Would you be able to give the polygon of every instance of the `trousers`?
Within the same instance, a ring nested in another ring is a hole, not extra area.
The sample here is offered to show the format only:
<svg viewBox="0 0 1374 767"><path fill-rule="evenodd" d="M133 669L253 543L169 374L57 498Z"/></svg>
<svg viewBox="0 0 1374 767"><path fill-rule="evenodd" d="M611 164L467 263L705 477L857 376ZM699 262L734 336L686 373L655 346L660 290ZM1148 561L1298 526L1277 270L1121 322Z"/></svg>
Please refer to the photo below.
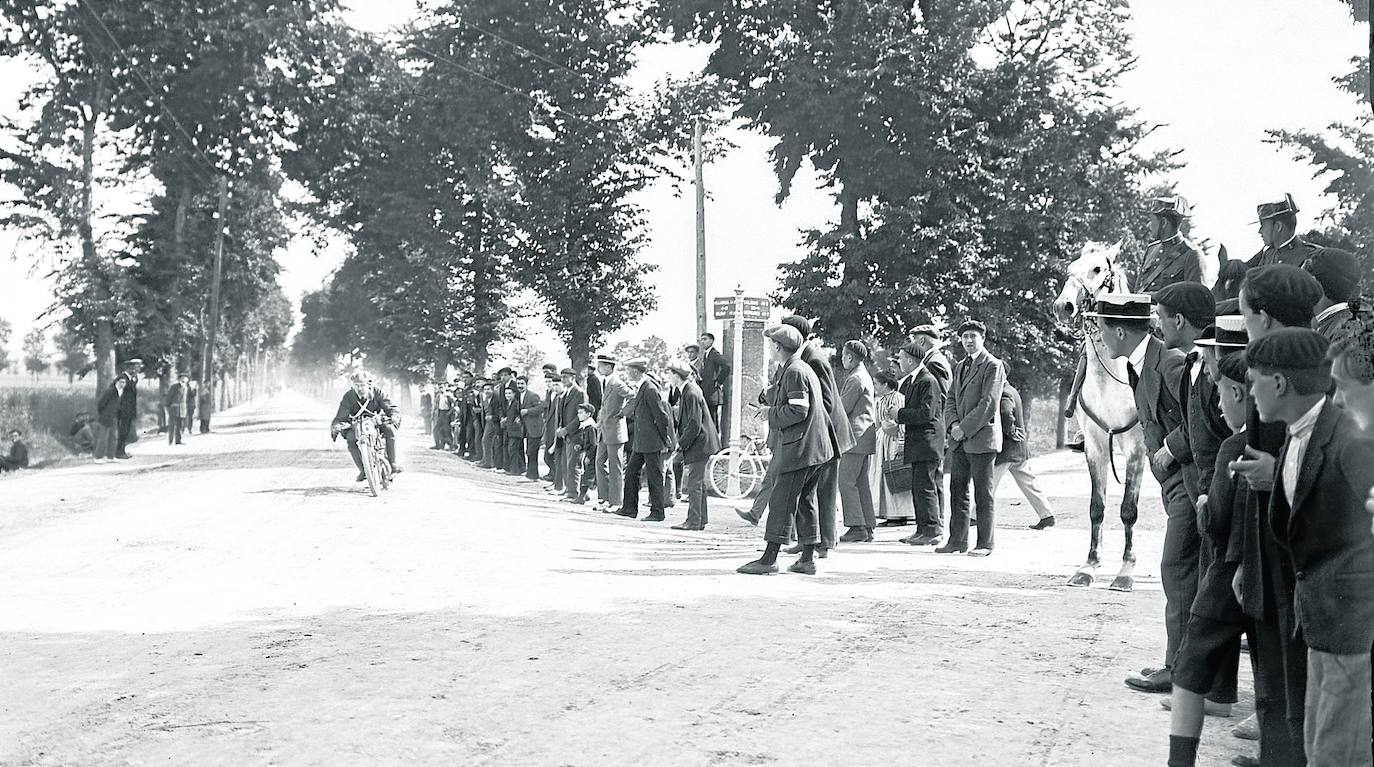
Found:
<svg viewBox="0 0 1374 767"><path fill-rule="evenodd" d="M541 452L541 444L542 440L541 436L526 436L523 441L524 445L525 475L527 479L534 480L539 479L539 456Z"/></svg>
<svg viewBox="0 0 1374 767"><path fill-rule="evenodd" d="M1304 747L1308 762L1313 767L1370 767L1373 759L1369 734L1371 730L1371 659L1369 654L1340 655L1309 649L1308 653L1304 732Z"/></svg>
<svg viewBox="0 0 1374 767"><path fill-rule="evenodd" d="M838 503L838 469L839 461L838 457L821 465L816 485L814 502L817 512L819 541L821 548L832 549L836 547L836 519Z"/></svg>
<svg viewBox="0 0 1374 767"><path fill-rule="evenodd" d="M1020 462L996 464L994 468L993 488L995 495L996 489L1007 474L1011 474L1019 488L1036 513L1040 520L1054 515L1047 498L1040 488L1036 477L1029 468L1028 462Z"/></svg>
<svg viewBox="0 0 1374 767"><path fill-rule="evenodd" d="M708 522L705 467L707 462L703 460L685 464L686 484L688 499L688 509L685 525L689 527L704 527Z"/></svg>
<svg viewBox="0 0 1374 767"><path fill-rule="evenodd" d="M874 456L870 454L846 453L840 457L838 469L838 483L844 526L849 527L860 527L872 529L876 526L876 514L869 468Z"/></svg>
<svg viewBox="0 0 1374 767"><path fill-rule="evenodd" d="M623 444L611 444L598 442L595 459L597 496L599 500L614 504L621 500L624 490L624 459Z"/></svg>
<svg viewBox="0 0 1374 767"><path fill-rule="evenodd" d="M182 444L184 417L174 412L169 414L168 423L168 444Z"/></svg>
<svg viewBox="0 0 1374 767"><path fill-rule="evenodd" d="M815 545L821 542L817 504L817 489L822 471L822 465L777 473L775 485L770 495L765 536L766 542L787 545L790 541L794 517L796 521L796 541L803 545Z"/></svg>
<svg viewBox="0 0 1374 767"><path fill-rule="evenodd" d="M943 477L940 460L915 461L911 464L912 478L912 500L916 521L918 534L936 537L941 536L944 530L941 491Z"/></svg>
<svg viewBox="0 0 1374 767"><path fill-rule="evenodd" d="M994 549L994 498L992 493L995 453L970 454L965 452L961 444L951 451L950 484L950 533L947 545L966 548L968 544L968 536L970 521L969 486L971 482L977 515L977 540L975 548Z"/></svg>
<svg viewBox="0 0 1374 767"><path fill-rule="evenodd" d="M645 453L631 452L625 472L622 505L622 512L628 516L638 515L641 474L647 476L651 516L663 516L665 499L663 453L659 452Z"/></svg>
<svg viewBox="0 0 1374 767"><path fill-rule="evenodd" d="M1193 506L1185 489L1181 472L1175 472L1162 483L1162 494L1167 518L1165 535L1161 555L1161 583L1166 599L1165 611L1166 649L1163 666L1172 668L1190 616L1190 611L1198 592L1200 556L1200 538Z"/></svg>

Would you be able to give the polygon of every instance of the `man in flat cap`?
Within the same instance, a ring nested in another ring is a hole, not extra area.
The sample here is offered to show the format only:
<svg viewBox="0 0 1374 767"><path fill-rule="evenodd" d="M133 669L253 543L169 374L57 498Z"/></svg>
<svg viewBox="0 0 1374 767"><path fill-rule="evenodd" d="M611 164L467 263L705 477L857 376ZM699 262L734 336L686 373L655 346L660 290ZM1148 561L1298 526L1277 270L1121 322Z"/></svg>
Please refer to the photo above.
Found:
<svg viewBox="0 0 1374 767"><path fill-rule="evenodd" d="M1359 330L1365 324L1356 320L1356 313L1368 310L1359 305L1361 277L1359 264L1354 255L1338 249L1324 248L1312 255L1301 267L1313 276L1321 286L1323 296L1315 306L1314 328L1330 341L1334 343Z"/></svg>
<svg viewBox="0 0 1374 767"><path fill-rule="evenodd" d="M985 348L986 327L981 321L969 319L956 329L966 356L955 366L953 382L944 406L944 423L950 447L950 519L948 540L936 553L965 553L969 547L970 502L969 493L971 483L977 515L977 538L970 556L989 556L994 548L995 503L992 493L995 460L1002 447L1003 428L1000 419L1000 398L1006 379L1004 364Z"/></svg>
<svg viewBox="0 0 1374 767"><path fill-rule="evenodd" d="M721 414L725 396L725 388L730 378L732 367L730 363L716 347L716 336L709 332L704 332L699 338L700 349L694 365L700 380L700 385L714 423L721 429L719 436L722 441L726 439Z"/></svg>
<svg viewBox="0 0 1374 767"><path fill-rule="evenodd" d="M628 439L626 412L633 395L623 376L616 370L619 361L611 355L599 354L596 358L597 370L602 382L602 400L598 418L599 438L595 460L596 484L599 508L604 511L619 508L624 493L624 446Z"/></svg>
<svg viewBox="0 0 1374 767"><path fill-rule="evenodd" d="M126 446L137 439L136 424L138 414L137 393L137 383L143 369L142 359L134 358L126 361L119 367L121 371L118 377L126 381L119 399L117 425L117 446L115 459L129 459Z"/></svg>
<svg viewBox="0 0 1374 767"><path fill-rule="evenodd" d="M1348 413L1332 404L1327 395L1331 387L1328 341L1314 330L1291 327L1251 341L1246 353L1255 405L1262 422L1286 424L1286 437L1280 454L1267 521L1270 531L1291 559L1294 582L1294 635L1306 644L1306 688L1302 732L1307 763L1314 765L1367 765L1371 763L1371 685L1370 648L1374 643L1374 540L1364 502L1374 481L1374 443L1360 437L1360 430Z"/></svg>
<svg viewBox="0 0 1374 767"><path fill-rule="evenodd" d="M626 410L633 426L630 436L629 457L624 476L624 489L620 509L614 513L631 518L638 518L641 475L646 476L649 490L650 513L643 521L663 521L665 517L665 486L664 454L672 440L672 423L667 404L657 383L647 374L648 362L645 358L637 357L624 362L624 372L628 384L635 392Z"/></svg>
<svg viewBox="0 0 1374 767"><path fill-rule="evenodd" d="M774 325L764 331L771 345L771 357L782 360L769 391L769 404L760 410L767 416L770 434L777 433L772 461L777 467L776 483L770 496L764 555L740 567L737 571L744 574L766 575L777 572L776 560L782 546L788 542L796 519L796 539L801 547L799 559L788 568L789 572L812 575L816 572L814 556L821 539L816 499L821 467L835 459L834 438L826 422L828 415L821 398L821 385L813 368L800 358L806 340L798 329L790 325Z"/></svg>
<svg viewBox="0 0 1374 767"><path fill-rule="evenodd" d="M558 448L559 438L556 433L560 426L560 418L562 395L562 386L557 367L545 365L545 386L544 432L542 436L543 454L549 473L547 478L552 484L546 491L550 494L563 493L565 465L559 461L560 455Z"/></svg>
<svg viewBox="0 0 1374 767"><path fill-rule="evenodd" d="M1190 206L1182 195L1154 198L1149 207L1150 220L1149 227L1150 242L1146 249L1139 276L1133 283L1141 293L1151 293L1173 283L1186 281L1202 283L1202 257L1199 251L1181 232L1182 223L1190 216Z"/></svg>
<svg viewBox="0 0 1374 767"><path fill-rule="evenodd" d="M560 444L558 457L563 467L564 493L569 500L576 500L580 491L582 462L581 456L574 454L566 440L578 429L580 418L577 411L577 406L587 402L586 392L579 384L577 371L569 366L561 370L560 374L562 395L559 406L558 427L554 432Z"/></svg>
<svg viewBox="0 0 1374 767"><path fill-rule="evenodd" d="M902 346L898 354L898 363L901 376L896 388L903 398L903 403L896 415L896 422L903 427L903 460L911 467L911 493L917 528L914 534L901 540L914 546L939 545L944 531L940 486L942 482L941 467L945 452L944 410L946 393L928 365L930 349L935 342L924 334Z"/></svg>
<svg viewBox="0 0 1374 767"><path fill-rule="evenodd" d="M828 354L813 337L811 320L798 315L791 315L782 320L782 324L796 328L805 340L799 354L800 359L814 370L821 387L822 403L826 414L825 423L832 440L833 458L822 466L817 488L817 503L822 556L837 545L836 521L839 501L838 466L840 457L854 446L855 441Z"/></svg>
<svg viewBox="0 0 1374 767"><path fill-rule="evenodd" d="M1147 449L1152 456L1160 456L1167 437L1182 425L1182 412L1179 400L1185 356L1176 349L1170 349L1150 333L1151 296L1140 294L1111 294L1102 296L1089 316L1095 318L1101 331L1102 342L1112 358L1127 360L1127 371ZM1168 692L1171 687L1174 660L1197 585L1199 552L1195 513L1184 483L1180 463L1151 460L1151 471L1159 483L1167 518L1161 562L1161 582L1166 598L1165 614L1166 644L1163 667L1125 680L1128 687L1147 692Z"/></svg>
<svg viewBox="0 0 1374 767"><path fill-rule="evenodd" d="M720 449L719 437L700 387L695 383L696 373L686 360L672 360L668 366L671 382L680 392L678 410L675 421L677 450L682 456L686 476L685 483L688 500L688 512L684 522L672 527L677 530L702 531L708 523L705 476L706 460Z"/></svg>
<svg viewBox="0 0 1374 767"><path fill-rule="evenodd" d="M1298 208L1290 194L1285 194L1283 199L1275 202L1263 203L1257 206L1259 232L1264 247L1246 263L1247 269L1281 263L1299 267L1320 248L1304 241L1297 236L1297 218Z"/></svg>

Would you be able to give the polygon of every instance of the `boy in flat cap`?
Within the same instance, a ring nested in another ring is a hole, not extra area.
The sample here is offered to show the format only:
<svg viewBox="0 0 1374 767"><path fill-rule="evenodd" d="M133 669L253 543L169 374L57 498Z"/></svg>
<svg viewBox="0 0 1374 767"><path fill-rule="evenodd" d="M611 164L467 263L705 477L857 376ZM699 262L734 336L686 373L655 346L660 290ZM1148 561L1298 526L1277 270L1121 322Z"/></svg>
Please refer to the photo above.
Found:
<svg viewBox="0 0 1374 767"><path fill-rule="evenodd" d="M1183 424L1179 395L1183 380L1184 354L1168 347L1150 333L1151 297L1143 294L1104 294L1089 317L1097 319L1103 344L1112 358L1127 359L1127 372L1148 452L1158 457L1168 436ZM1187 622L1188 611L1197 592L1198 542L1195 516L1178 462L1151 461L1151 471L1160 485L1167 518L1165 537L1161 554L1161 581L1166 597L1165 624L1167 636L1163 667L1125 680L1128 686L1144 692L1168 692L1175 656Z"/></svg>
<svg viewBox="0 0 1374 767"><path fill-rule="evenodd" d="M1262 421L1286 423L1287 436L1280 455L1268 520L1271 533L1290 557L1296 634L1307 646L1303 744L1309 765L1370 765L1371 709L1370 647L1374 644L1374 536L1363 504L1374 481L1374 442L1362 438L1351 416L1328 401L1331 379L1327 340L1313 329L1282 329L1251 343L1246 352L1256 409Z"/></svg>
<svg viewBox="0 0 1374 767"><path fill-rule="evenodd" d="M1259 233L1264 247L1245 264L1247 269L1277 264L1286 264L1298 268L1309 258L1318 251L1318 247L1302 240L1297 235L1297 205L1290 194L1285 194L1282 200L1259 204L1257 208Z"/></svg>
<svg viewBox="0 0 1374 767"><path fill-rule="evenodd" d="M989 556L994 546L995 502L993 496L994 462L1002 447L1003 430L1000 413L1000 398L1006 379L1004 364L985 349L986 326L977 320L965 320L957 330L966 355L955 367L952 385L944 404L944 423L950 448L950 513L949 536L944 545L936 549L936 553L963 553L968 549L969 507L969 487L971 483L977 515L977 538L971 556Z"/></svg>
<svg viewBox="0 0 1374 767"><path fill-rule="evenodd" d="M1142 293L1151 293L1176 282L1188 281L1202 283L1202 257L1196 247L1184 237L1180 229L1183 221L1190 217L1190 206L1182 195L1175 196L1154 198L1149 207L1150 220L1149 227L1150 242L1145 251L1138 279L1133 282Z"/></svg>

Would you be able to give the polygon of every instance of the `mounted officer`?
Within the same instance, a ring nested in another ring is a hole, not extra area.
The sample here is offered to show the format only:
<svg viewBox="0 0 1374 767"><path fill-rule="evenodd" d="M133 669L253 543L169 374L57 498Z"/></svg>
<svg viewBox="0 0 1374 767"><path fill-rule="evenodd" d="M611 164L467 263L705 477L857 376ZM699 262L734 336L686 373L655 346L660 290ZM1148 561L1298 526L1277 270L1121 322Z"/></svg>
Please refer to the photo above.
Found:
<svg viewBox="0 0 1374 767"><path fill-rule="evenodd" d="M1282 201L1261 204L1257 206L1258 218L1259 231L1264 247L1246 263L1246 269L1280 263L1300 267L1321 248L1299 238L1296 233L1298 207L1290 194L1285 194Z"/></svg>
<svg viewBox="0 0 1374 767"><path fill-rule="evenodd" d="M1149 294L1173 283L1185 281L1202 282L1203 276L1202 256L1199 251L1180 231L1184 220L1190 217L1190 206L1182 195L1151 199L1149 230L1151 241L1146 250L1138 278L1132 285L1133 290Z"/></svg>

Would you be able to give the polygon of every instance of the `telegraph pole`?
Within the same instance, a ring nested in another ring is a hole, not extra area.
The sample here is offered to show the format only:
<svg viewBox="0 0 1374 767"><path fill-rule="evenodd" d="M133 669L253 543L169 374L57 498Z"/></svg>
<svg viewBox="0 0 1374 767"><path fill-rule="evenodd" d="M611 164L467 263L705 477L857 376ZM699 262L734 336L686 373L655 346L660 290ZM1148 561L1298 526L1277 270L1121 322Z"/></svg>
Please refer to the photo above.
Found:
<svg viewBox="0 0 1374 767"><path fill-rule="evenodd" d="M228 178L221 175L219 180L217 214L216 218L217 224L216 241L212 277L210 303L210 323L207 335L207 344L203 362L202 386L210 387L210 395L208 399L213 409L214 397L214 358L217 334L220 318L220 301L224 238L226 233L228 190Z"/></svg>
<svg viewBox="0 0 1374 767"><path fill-rule="evenodd" d="M697 117L694 121L693 144L693 158L695 178L696 216L696 299L697 333L698 337L707 332L706 263L705 224L705 199L703 175L702 126L701 119Z"/></svg>

